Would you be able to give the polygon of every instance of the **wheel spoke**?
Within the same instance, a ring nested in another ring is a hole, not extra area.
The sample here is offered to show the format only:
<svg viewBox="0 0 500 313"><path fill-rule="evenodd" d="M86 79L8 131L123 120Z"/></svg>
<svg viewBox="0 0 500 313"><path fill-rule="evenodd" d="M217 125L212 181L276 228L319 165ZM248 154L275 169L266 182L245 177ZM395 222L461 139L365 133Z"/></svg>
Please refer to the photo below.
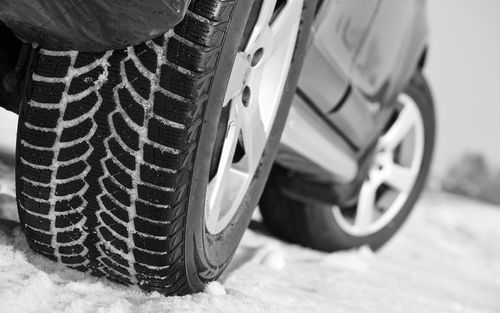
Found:
<svg viewBox="0 0 500 313"><path fill-rule="evenodd" d="M267 141L267 137L261 117L260 112L259 105L257 102L256 96L248 106L249 107L244 107L242 103L240 107L243 114L239 114L239 120L242 133L242 139L245 152L245 157L247 169L250 172L254 172L258 165Z"/></svg>
<svg viewBox="0 0 500 313"><path fill-rule="evenodd" d="M228 175L230 171L240 131L239 124L233 121L229 126L227 135L220 158L220 162L218 167L216 176L212 180L209 185L207 190L207 194L212 196L208 200L207 225L217 225L222 208L222 204L225 188L228 181ZM232 110L233 115L235 110Z"/></svg>
<svg viewBox="0 0 500 313"><path fill-rule="evenodd" d="M274 45L275 49L283 44L288 44L291 42L290 37L292 36L296 36L296 30L299 27L302 10L302 2L294 0L292 1L287 1L285 7L281 10L276 18L273 22L271 26L271 30L273 35L274 41Z"/></svg>
<svg viewBox="0 0 500 313"><path fill-rule="evenodd" d="M354 224L354 228L355 227L361 230L367 227L373 223L374 218L376 197L376 193L378 186L375 182L371 180L367 180L363 185L360 192Z"/></svg>
<svg viewBox="0 0 500 313"><path fill-rule="evenodd" d="M393 125L392 125L387 133L381 138L380 143L381 147L384 147L392 150L396 148L406 137L410 131L415 125L418 117L418 113L414 107L406 105L402 109Z"/></svg>
<svg viewBox="0 0 500 313"><path fill-rule="evenodd" d="M259 48L256 43L261 35L265 30L269 28L269 26L276 4L277 0L263 0L260 12L259 17L255 25L252 33L250 37L245 51L251 53Z"/></svg>
<svg viewBox="0 0 500 313"><path fill-rule="evenodd" d="M287 2L271 25L270 23L277 0L264 0L261 12L261 17L259 18L245 50L249 55L253 55L258 49L263 49L263 54L261 64L265 64L273 54L285 44L294 45L295 43L294 39L297 35L302 9L302 1L295 0ZM267 13L263 13L262 10L268 10Z"/></svg>
<svg viewBox="0 0 500 313"><path fill-rule="evenodd" d="M382 176L383 176L383 181L387 183L390 186L401 192L408 192L412 188L414 179L414 175L412 169L408 167L405 167L396 163L390 163L385 166Z"/></svg>
<svg viewBox="0 0 500 313"><path fill-rule="evenodd" d="M232 99L240 93L241 93L246 74L249 67L248 59L248 55L244 52L239 52L236 56L226 91L224 100L223 105L226 106L230 101Z"/></svg>

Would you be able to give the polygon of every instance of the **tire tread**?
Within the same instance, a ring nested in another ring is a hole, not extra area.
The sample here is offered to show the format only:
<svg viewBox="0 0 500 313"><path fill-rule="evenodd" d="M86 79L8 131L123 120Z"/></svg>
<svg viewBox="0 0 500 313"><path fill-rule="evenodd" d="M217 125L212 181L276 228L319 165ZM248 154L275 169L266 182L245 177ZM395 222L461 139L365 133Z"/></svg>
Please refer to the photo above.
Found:
<svg viewBox="0 0 500 313"><path fill-rule="evenodd" d="M18 181L18 203L22 224L31 247L49 258L79 270L123 284L135 284L148 291L158 291L167 295L181 295L190 291L183 263L184 240L183 235L187 206L187 197L202 118L212 84L227 26L237 0L193 0L184 20L172 31L151 41L122 50L94 53L52 51L41 49L36 57L28 101L22 107L19 126Z"/></svg>

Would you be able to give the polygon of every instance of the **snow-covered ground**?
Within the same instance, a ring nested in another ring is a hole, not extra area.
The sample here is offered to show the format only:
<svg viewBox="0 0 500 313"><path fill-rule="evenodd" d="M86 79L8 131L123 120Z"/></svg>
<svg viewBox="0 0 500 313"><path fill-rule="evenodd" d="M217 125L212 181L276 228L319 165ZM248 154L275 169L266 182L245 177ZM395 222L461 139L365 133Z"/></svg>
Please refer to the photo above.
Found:
<svg viewBox="0 0 500 313"><path fill-rule="evenodd" d="M424 312L436 313L443 312L470 313L500 312L500 209L460 198L439 194L427 194L422 200L406 226L386 247L376 254L365 248L354 251L327 254L284 243L257 231L247 231L228 272L219 282L210 284L204 293L181 297L166 298L158 294L146 294L137 289L128 288L66 269L37 255L30 250L17 224L4 220L0 220L0 312L232 312ZM13 171L4 166L0 171L0 207L3 218L16 218L13 190Z"/></svg>

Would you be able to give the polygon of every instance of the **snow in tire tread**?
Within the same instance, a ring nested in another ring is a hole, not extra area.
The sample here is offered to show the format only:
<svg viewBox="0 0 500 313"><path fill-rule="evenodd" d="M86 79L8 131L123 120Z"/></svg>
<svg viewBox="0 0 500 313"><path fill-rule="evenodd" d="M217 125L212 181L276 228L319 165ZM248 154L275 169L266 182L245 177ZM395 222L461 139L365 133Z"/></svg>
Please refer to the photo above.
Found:
<svg viewBox="0 0 500 313"><path fill-rule="evenodd" d="M185 19L173 31L135 47L103 53L63 52L40 50L35 61L29 97L21 111L18 146L18 202L22 224L31 247L46 256L76 269L120 283L137 285L146 290L170 294L183 294L190 291L183 264L184 244L183 234L191 174L204 107L207 101L229 19L236 1L196 0L191 3Z"/></svg>

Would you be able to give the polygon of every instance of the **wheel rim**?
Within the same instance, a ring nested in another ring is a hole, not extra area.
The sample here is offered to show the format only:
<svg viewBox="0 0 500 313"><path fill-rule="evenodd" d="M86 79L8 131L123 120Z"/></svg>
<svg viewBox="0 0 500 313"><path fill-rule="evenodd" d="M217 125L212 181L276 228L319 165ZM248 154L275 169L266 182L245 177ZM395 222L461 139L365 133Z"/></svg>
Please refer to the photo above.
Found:
<svg viewBox="0 0 500 313"><path fill-rule="evenodd" d="M263 152L267 143L285 86L293 55L301 17L303 0L287 1L279 6L284 1L270 0L263 0L258 19L244 50L237 53L222 106L229 107L229 121L216 173L208 184L205 203L205 224L209 233L217 234L223 231L230 223L243 201L258 167Z"/></svg>
<svg viewBox="0 0 500 313"><path fill-rule="evenodd" d="M397 98L401 108L395 119L388 129L380 138L377 146L373 164L369 171L367 179L363 182L354 214L345 211L338 207L333 208L334 217L344 231L353 236L366 236L376 233L389 224L395 218L405 205L416 183L420 170L424 153L424 128L423 119L418 106L412 98L406 94L402 94Z"/></svg>

